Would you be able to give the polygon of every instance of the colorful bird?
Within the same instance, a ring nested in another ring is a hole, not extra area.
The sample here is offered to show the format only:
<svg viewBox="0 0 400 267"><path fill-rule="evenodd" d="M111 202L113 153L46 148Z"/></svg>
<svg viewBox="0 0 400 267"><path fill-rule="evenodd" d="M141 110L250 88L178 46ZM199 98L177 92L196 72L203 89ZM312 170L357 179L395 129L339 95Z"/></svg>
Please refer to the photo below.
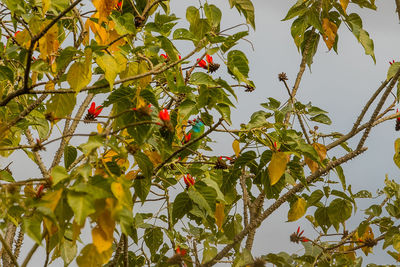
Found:
<svg viewBox="0 0 400 267"><path fill-rule="evenodd" d="M205 129L205 126L203 122L199 119L195 119L192 121L188 120L188 122L192 127L184 136L182 143L185 144L197 138L203 134ZM183 159L197 150L200 145L200 141L199 141L190 145L184 150L179 154L180 158Z"/></svg>

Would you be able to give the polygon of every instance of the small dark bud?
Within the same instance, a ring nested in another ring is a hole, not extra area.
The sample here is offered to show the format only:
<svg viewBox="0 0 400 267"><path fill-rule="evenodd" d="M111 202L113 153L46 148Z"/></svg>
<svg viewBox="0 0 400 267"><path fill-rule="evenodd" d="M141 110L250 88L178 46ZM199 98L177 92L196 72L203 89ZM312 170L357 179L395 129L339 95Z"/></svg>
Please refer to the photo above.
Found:
<svg viewBox="0 0 400 267"><path fill-rule="evenodd" d="M286 73L282 72L283 73L278 74L278 77L279 81L284 81L288 80Z"/></svg>
<svg viewBox="0 0 400 267"><path fill-rule="evenodd" d="M256 88L250 85L246 85L245 88L246 88L245 92L253 92L255 89Z"/></svg>

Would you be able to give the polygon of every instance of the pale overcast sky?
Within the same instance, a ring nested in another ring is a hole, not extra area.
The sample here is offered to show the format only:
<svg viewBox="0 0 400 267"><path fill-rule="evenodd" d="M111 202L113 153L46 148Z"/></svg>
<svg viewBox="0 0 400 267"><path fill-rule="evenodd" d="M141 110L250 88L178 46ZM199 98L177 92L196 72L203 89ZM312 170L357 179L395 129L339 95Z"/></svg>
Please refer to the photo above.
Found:
<svg viewBox="0 0 400 267"><path fill-rule="evenodd" d="M348 131L367 99L386 77L389 59L400 60L400 26L395 10L394 0L377 1L378 11L362 10L350 4L349 11L360 13L363 19L364 27L375 42L376 66L369 56L365 55L362 47L343 24L339 31L338 56L333 51L329 52L321 39L311 72L307 69L296 97L303 103L310 102L328 112L333 122L330 127L320 127L328 132L337 131L344 133ZM240 101L232 115L234 126L238 127L240 123L247 122L250 115L261 108L258 104L266 101L269 96L285 102L288 94L277 79L278 72L286 72L289 78L289 84L293 85L301 59L290 34L290 23L281 21L294 1L282 0L253 0L256 12L256 31L251 33L248 39L254 44L255 52L247 42L241 42L239 47L245 52L250 62L250 78L256 83L256 90L252 93L245 93L241 88L236 91ZM343 166L348 184L352 184L354 193L363 188L375 193L378 188L383 188L385 173L391 178L399 181L399 170L394 164L392 159L394 151L393 146L394 140L400 136L394 129L394 122L391 121L374 128L370 138L365 145L370 149L358 158ZM256 236L253 252L254 256L283 251L300 253L302 246L289 242L289 235L296 230L298 225L305 226L306 234L312 237L315 233L304 220L285 224L288 205L283 205L278 212L263 223ZM219 6L223 11L223 25L227 27L243 22L243 18L234 11L228 10L228 1L208 1ZM364 263L395 264L391 257L385 253L379 253L382 242L375 249L374 255L368 257ZM171 8L178 17L184 18L186 4L199 5L197 0L188 1L176 0L171 2ZM218 142L216 146L221 153L232 154L231 143L224 135L215 135ZM16 167L13 174L20 179L33 176L30 167L36 168L27 162L24 168ZM44 260L44 253L43 249L34 255L30 266L40 266ZM15 167L21 163L18 155L13 157ZM348 226L352 230L359 223L355 220ZM57 261L51 266L62 266L62 261ZM344 153L340 150L329 152L329 156L334 156L334 152ZM359 205L359 213L368 205ZM9 161L0 159L1 166ZM182 51L189 50L193 47L183 47ZM224 72L223 68L216 75ZM28 247L24 246L26 255Z"/></svg>

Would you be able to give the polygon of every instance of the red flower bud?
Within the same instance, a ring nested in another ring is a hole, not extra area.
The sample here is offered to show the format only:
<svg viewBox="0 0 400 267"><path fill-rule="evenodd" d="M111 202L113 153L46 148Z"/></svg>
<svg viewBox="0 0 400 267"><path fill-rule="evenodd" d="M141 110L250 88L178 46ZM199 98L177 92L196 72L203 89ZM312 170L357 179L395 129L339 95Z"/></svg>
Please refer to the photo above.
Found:
<svg viewBox="0 0 400 267"><path fill-rule="evenodd" d="M97 108L95 102L92 102L90 108L89 107L88 113L94 116L95 119L101 112L103 108L102 106L98 106Z"/></svg>
<svg viewBox="0 0 400 267"><path fill-rule="evenodd" d="M211 56L208 54L206 54L206 59L209 64L212 64L213 63L213 59L212 56Z"/></svg>
<svg viewBox="0 0 400 267"><path fill-rule="evenodd" d="M198 62L198 66L205 69L208 69L206 61L205 62L202 58L202 60ZM197 61L199 60L198 58Z"/></svg>
<svg viewBox="0 0 400 267"><path fill-rule="evenodd" d="M395 63L395 60L391 60L393 61L389 61L390 66L391 65Z"/></svg>
<svg viewBox="0 0 400 267"><path fill-rule="evenodd" d="M167 122L165 121L170 121L170 117L169 113L167 109L164 109L159 112L159 117L162 121Z"/></svg>
<svg viewBox="0 0 400 267"><path fill-rule="evenodd" d="M186 249L185 249L178 247L176 249L176 254L178 254L182 256L185 256L186 252L187 252Z"/></svg>
<svg viewBox="0 0 400 267"><path fill-rule="evenodd" d="M187 188L189 188L189 187L194 185L195 183L195 181L193 177L189 174L188 174L184 176L184 181L186 185Z"/></svg>

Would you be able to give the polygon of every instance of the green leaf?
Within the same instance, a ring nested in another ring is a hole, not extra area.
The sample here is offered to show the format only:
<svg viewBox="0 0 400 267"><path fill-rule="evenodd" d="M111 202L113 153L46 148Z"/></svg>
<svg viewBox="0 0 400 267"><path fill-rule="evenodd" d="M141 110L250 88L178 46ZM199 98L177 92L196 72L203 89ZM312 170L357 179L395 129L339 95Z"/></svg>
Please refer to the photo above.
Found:
<svg viewBox="0 0 400 267"><path fill-rule="evenodd" d="M364 31L366 30L361 29L360 32L360 36L359 40L363 47L364 47L365 53L366 54L371 56L374 61L375 64L376 62L374 51L374 45L373 41L369 36L368 32Z"/></svg>
<svg viewBox="0 0 400 267"><path fill-rule="evenodd" d="M14 178L12 176L9 171L5 170L1 170L3 171L0 171L0 180L8 182L15 182Z"/></svg>
<svg viewBox="0 0 400 267"><path fill-rule="evenodd" d="M95 136L90 136L87 143L82 144L79 146L84 154L87 155L91 154L93 150L103 146L104 138L99 135L93 135Z"/></svg>
<svg viewBox="0 0 400 267"><path fill-rule="evenodd" d="M232 124L230 116L231 115L231 111L229 105L223 104L224 103L220 103L215 107L217 110L228 124L230 125Z"/></svg>
<svg viewBox="0 0 400 267"><path fill-rule="evenodd" d="M333 223L343 223L348 219L350 218L352 211L352 206L351 202L344 199L334 199L330 204L328 208L328 212L329 220Z"/></svg>
<svg viewBox="0 0 400 267"><path fill-rule="evenodd" d="M189 196L186 192L180 192L176 197L173 203L172 214L172 220L174 224L192 209L192 202Z"/></svg>
<svg viewBox="0 0 400 267"><path fill-rule="evenodd" d="M12 84L14 80L14 73L11 69L6 66L0 66L0 81L10 81Z"/></svg>
<svg viewBox="0 0 400 267"><path fill-rule="evenodd" d="M137 151L134 156L135 160L139 167L142 173L145 177L145 178L150 179L152 175L153 169L154 168L153 164L147 156L147 155L140 151Z"/></svg>
<svg viewBox="0 0 400 267"><path fill-rule="evenodd" d="M316 116L309 118L313 121L314 121L324 124L330 125L332 122L328 116L324 114L320 114Z"/></svg>
<svg viewBox="0 0 400 267"><path fill-rule="evenodd" d="M319 202L324 195L324 193L320 190L319 189L313 192L312 193L307 200L307 206L312 206Z"/></svg>
<svg viewBox="0 0 400 267"><path fill-rule="evenodd" d="M56 166L52 169L51 174L51 175L53 179L53 185L55 185L59 183L59 182L68 178L69 176L69 175L65 169L64 167L60 166Z"/></svg>
<svg viewBox="0 0 400 267"><path fill-rule="evenodd" d="M153 228L147 228L144 233L144 240L146 244L146 245L150 250L151 254L153 255L157 252L158 248L162 245L163 241L163 234L161 229L157 227Z"/></svg>
<svg viewBox="0 0 400 267"><path fill-rule="evenodd" d="M251 0L229 0L230 5L231 9L232 7L236 7L236 8L239 12L240 13L244 15L246 19L246 22L251 25L254 30L255 28L255 22L254 7Z"/></svg>
<svg viewBox="0 0 400 267"><path fill-rule="evenodd" d="M200 15L199 11L196 7L192 6L189 6L186 10L186 18L189 22L191 24L197 24L200 19Z"/></svg>
<svg viewBox="0 0 400 267"><path fill-rule="evenodd" d="M241 154L235 161L234 167L236 168L234 169L238 169L252 161L256 159L257 157L256 153L255 152L251 150L252 151L246 151L246 152Z"/></svg>
<svg viewBox="0 0 400 267"><path fill-rule="evenodd" d="M210 23L211 26L214 27L218 27L220 23L222 15L222 13L219 8L214 5L205 4L204 7L205 14Z"/></svg>
<svg viewBox="0 0 400 267"><path fill-rule="evenodd" d="M388 80L394 76L396 74L400 67L400 62L395 62L391 64L388 70L387 76L387 80Z"/></svg>
<svg viewBox="0 0 400 267"><path fill-rule="evenodd" d="M67 116L72 113L76 103L76 98L75 94L56 94L52 96L51 96L50 100L46 103L46 109L54 113L55 118L62 118Z"/></svg>
<svg viewBox="0 0 400 267"><path fill-rule="evenodd" d="M227 65L229 72L235 76L239 81L246 82L247 80L249 71L248 60L244 53L238 50L233 50L228 53L228 61Z"/></svg>
<svg viewBox="0 0 400 267"><path fill-rule="evenodd" d="M41 229L41 219L38 214L36 214L30 217L22 217L23 222L23 226L24 232L38 244L40 245L42 240Z"/></svg>
<svg viewBox="0 0 400 267"><path fill-rule="evenodd" d="M75 160L77 156L77 151L75 147L66 145L64 151L64 164L66 169L68 169L70 166Z"/></svg>
<svg viewBox="0 0 400 267"><path fill-rule="evenodd" d="M341 166L340 165L336 167L335 168L336 172L342 185L343 190L346 190L346 182L343 170Z"/></svg>
<svg viewBox="0 0 400 267"><path fill-rule="evenodd" d="M135 190L135 194L139 197L142 202L144 202L145 201L148 194L149 194L151 185L151 181L150 178L144 179L135 179L134 184L133 186Z"/></svg>
<svg viewBox="0 0 400 267"><path fill-rule="evenodd" d="M188 194L191 200L195 203L201 208L205 210L209 216L213 216L213 211L205 197L195 189L192 187L191 186L188 190Z"/></svg>
<svg viewBox="0 0 400 267"><path fill-rule="evenodd" d="M191 32L184 28L178 28L180 29L176 29L173 34L173 39L178 40L189 40L193 41L195 38L195 36Z"/></svg>
<svg viewBox="0 0 400 267"><path fill-rule="evenodd" d="M308 9L309 9L305 3L301 3L300 6L298 1L297 3L290 8L284 19L281 20L284 21L289 20L295 17L303 15L304 13L308 11Z"/></svg>
<svg viewBox="0 0 400 267"><path fill-rule="evenodd" d="M77 247L76 242L73 242L67 239L63 238L63 240L61 243L60 248L61 258L63 259L64 263L66 266L70 264L74 259L77 253Z"/></svg>
<svg viewBox="0 0 400 267"><path fill-rule="evenodd" d="M315 211L314 216L319 226L323 227L324 231L326 231L332 224L330 220L328 208L324 207L320 207Z"/></svg>
<svg viewBox="0 0 400 267"><path fill-rule="evenodd" d="M78 62L74 62L76 63L73 63L69 70L67 74L67 81L71 88L78 92L90 83L92 76L92 72L91 68L87 68L84 63Z"/></svg>
<svg viewBox="0 0 400 267"><path fill-rule="evenodd" d="M212 77L207 74L203 72L196 72L192 74L190 78L190 83L195 85L199 85L214 86L218 85L212 78Z"/></svg>
<svg viewBox="0 0 400 267"><path fill-rule="evenodd" d="M67 195L67 200L70 207L73 211L75 216L74 220L78 225L83 226L87 216L95 212L96 211L93 205L94 203L93 199L87 194L82 193L78 193L71 191L69 191Z"/></svg>

